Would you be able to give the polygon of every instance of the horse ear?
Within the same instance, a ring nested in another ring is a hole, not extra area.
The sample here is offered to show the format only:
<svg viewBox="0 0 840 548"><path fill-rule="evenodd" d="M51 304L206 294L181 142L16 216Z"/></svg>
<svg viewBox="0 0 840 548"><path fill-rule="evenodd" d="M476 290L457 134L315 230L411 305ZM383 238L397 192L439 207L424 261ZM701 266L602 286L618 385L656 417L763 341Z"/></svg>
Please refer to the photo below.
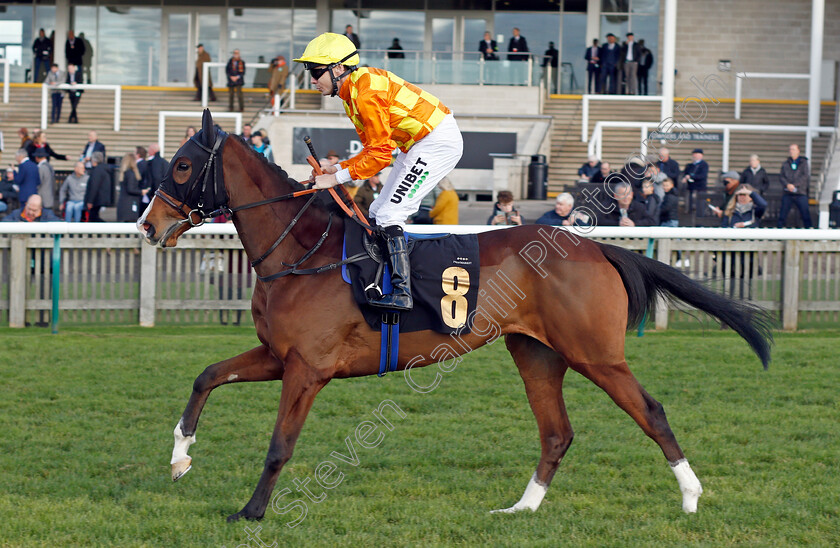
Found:
<svg viewBox="0 0 840 548"><path fill-rule="evenodd" d="M214 123L210 111L207 107L203 113L202 126L202 130L205 143L208 146L212 146L215 140L215 132Z"/></svg>

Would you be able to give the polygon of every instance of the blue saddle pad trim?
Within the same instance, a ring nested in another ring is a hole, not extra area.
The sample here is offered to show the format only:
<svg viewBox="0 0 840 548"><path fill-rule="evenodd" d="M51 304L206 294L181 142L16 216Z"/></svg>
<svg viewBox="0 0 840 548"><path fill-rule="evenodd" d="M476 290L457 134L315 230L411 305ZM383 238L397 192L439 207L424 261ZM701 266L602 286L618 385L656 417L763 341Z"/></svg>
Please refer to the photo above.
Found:
<svg viewBox="0 0 840 548"><path fill-rule="evenodd" d="M399 322L395 324L381 324L380 362L378 376L384 376L388 371L395 372L397 368L399 345Z"/></svg>

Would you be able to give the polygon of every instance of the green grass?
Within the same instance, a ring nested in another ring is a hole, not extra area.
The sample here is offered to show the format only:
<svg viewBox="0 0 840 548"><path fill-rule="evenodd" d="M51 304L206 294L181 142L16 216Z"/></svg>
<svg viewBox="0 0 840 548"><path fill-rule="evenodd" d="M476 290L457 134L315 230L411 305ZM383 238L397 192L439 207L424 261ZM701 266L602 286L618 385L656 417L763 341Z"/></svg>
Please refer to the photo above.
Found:
<svg viewBox="0 0 840 548"><path fill-rule="evenodd" d="M566 400L576 437L538 513L491 515L487 511L513 504L520 496L540 457L537 432L518 374L501 342L473 353L429 395L411 392L401 375L334 381L319 395L292 459L280 476L275 492L309 476L334 451L346 452L344 440L384 399L394 400L407 414L376 448L358 449L358 468L336 461L345 479L319 505L308 501L308 515L295 529L285 526L298 512L281 515L268 509L259 538L279 546L836 546L840 535L840 451L836 330L778 335L772 365L767 372L734 333L709 329L648 334L640 339L628 334L627 359L643 386L665 406L671 425L705 489L697 515L683 515L677 484L658 447L594 385L572 372L566 377ZM0 329L0 414L3 434L0 438L0 546L236 546L249 543L244 523L227 524L224 517L241 509L257 483L276 413L281 383L242 384L220 388L209 399L192 449L193 470L174 485L169 478L172 432L189 395L193 379L208 364L255 346L253 329L242 327L133 328L73 327L53 336L39 329ZM416 370L417 382L431 382L433 369Z"/></svg>

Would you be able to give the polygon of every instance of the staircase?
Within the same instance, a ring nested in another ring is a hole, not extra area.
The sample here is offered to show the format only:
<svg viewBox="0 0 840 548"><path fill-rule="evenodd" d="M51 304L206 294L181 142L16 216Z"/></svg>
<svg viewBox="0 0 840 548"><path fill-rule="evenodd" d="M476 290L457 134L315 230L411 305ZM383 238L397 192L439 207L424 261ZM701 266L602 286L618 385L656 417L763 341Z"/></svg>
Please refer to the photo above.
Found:
<svg viewBox="0 0 840 548"><path fill-rule="evenodd" d="M587 143L580 141L582 102L579 98L552 98L545 102L544 113L554 118L549 173L549 194L553 195L574 187L578 168L587 161ZM740 133L732 131L730 147L730 168L739 172L746 168L751 154L759 154L763 167L770 173L778 173L782 163L788 156L788 144L799 142L803 155L805 151L804 133ZM704 121L708 123L725 123L787 125L807 125L807 103L768 103L743 101L740 121L734 119L734 103L706 104L707 110ZM660 118L660 106L658 102L591 101L589 107L589 127L586 134L590 135L597 121L645 121L658 122ZM640 138L639 129L608 129L604 131L603 160L610 161L612 169L618 170L629 156L639 150ZM722 143L687 141L669 147L672 156L683 168L691 159L691 151L698 147L704 149L704 157L710 166L710 186L720 172L722 163ZM812 194L816 194L816 183L830 137L826 134L814 139L811 160ZM834 125L834 105L823 105L821 109L821 126ZM682 121L678 114L675 119Z"/></svg>
<svg viewBox="0 0 840 548"><path fill-rule="evenodd" d="M195 90L186 88L149 88L132 86L123 88L121 104L121 132L113 132L114 92L88 89L83 95L77 109L79 124L67 124L70 111L69 99L63 101L61 123L48 125L47 132L48 142L57 153L68 155L68 161L50 160L57 170L72 170L74 163L86 145L89 131L96 130L100 141L105 144L108 156L121 156L129 152L133 153L136 146L147 146L158 141L158 112L163 110L184 111L196 111L195 120L184 118L166 118L165 153L169 157L179 148L187 126L193 125L200 130L201 103L192 100ZM4 165L14 161L14 153L18 145L17 132L20 127L28 127L30 134L40 127L41 85L13 84L10 90L10 104L0 103L0 128L5 138ZM259 113L268 100L266 89L244 89L244 101L243 124L259 119ZM319 109L321 102L320 93L299 89L295 98L297 109ZM228 99L226 88L216 89L217 101L209 104L210 112L226 112ZM233 132L235 127L234 119L218 118L215 122L228 132ZM48 116L51 104L48 96Z"/></svg>

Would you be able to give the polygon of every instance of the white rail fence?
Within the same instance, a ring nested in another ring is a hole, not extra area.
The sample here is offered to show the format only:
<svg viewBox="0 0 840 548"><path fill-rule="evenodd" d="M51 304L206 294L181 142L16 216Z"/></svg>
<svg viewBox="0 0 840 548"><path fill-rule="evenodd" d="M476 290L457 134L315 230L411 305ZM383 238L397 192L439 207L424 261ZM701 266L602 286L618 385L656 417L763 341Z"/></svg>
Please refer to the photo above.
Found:
<svg viewBox="0 0 840 548"><path fill-rule="evenodd" d="M741 118L742 91L744 79L785 79L810 80L810 74L802 73L775 73L741 72L736 75L735 99L734 116L736 120Z"/></svg>
<svg viewBox="0 0 840 548"><path fill-rule="evenodd" d="M811 127L805 126L734 124L722 124L704 123L701 131L689 131L689 133L704 133L708 131L723 131L722 153L722 171L729 171L730 140L732 132L775 133L803 133L806 137L806 157L812 157L812 138L815 134L835 132L835 128L826 126ZM588 154L601 158L603 149L604 129L633 129L638 128L640 132L640 147L638 152L643 156L647 155L648 133L659 129L660 122L601 121L595 124L588 142Z"/></svg>
<svg viewBox="0 0 840 548"><path fill-rule="evenodd" d="M582 97L581 142L587 142L589 135L589 105L591 101L614 101L657 102L661 103L663 100L663 96L619 95L604 95L584 94Z"/></svg>
<svg viewBox="0 0 840 548"><path fill-rule="evenodd" d="M114 92L114 123L113 127L115 132L120 132L121 116L121 102L122 88L118 85L94 84L62 84L55 86L42 84L41 91L41 129L47 129L48 98L48 94L56 90L64 91L75 90L109 90Z"/></svg>
<svg viewBox="0 0 840 548"><path fill-rule="evenodd" d="M10 99L9 93L10 87L10 63L9 59L5 58L0 58L0 64L3 64L3 103L9 104Z"/></svg>
<svg viewBox="0 0 840 548"><path fill-rule="evenodd" d="M104 223L98 225L54 223L44 224L0 223L0 322L15 327L42 322L54 313L54 322L139 324L144 326L174 322L203 323L241 320L247 324L255 278L232 224L205 225L181 237L177 248L162 250L143 243L132 224ZM687 275L733 297L752 300L775 314L784 329L795 329L804 321L808 326L840 322L840 231L810 230L667 228L603 228L596 228L588 236L642 252L646 251L662 262L678 266ZM667 329L669 322L690 320L689 316L660 302L654 313L656 328ZM475 226L416 226L416 232L481 232L495 227ZM525 262L537 261L541 251L552 254L552 244L538 240L535 248L520 254Z"/></svg>
<svg viewBox="0 0 840 548"><path fill-rule="evenodd" d="M160 148L161 157L165 155L166 118L195 118L199 119L203 116L203 112L189 111L160 111L158 123L158 144ZM240 134L242 130L242 113L222 112L213 113L213 119L232 118L235 122L235 134Z"/></svg>

